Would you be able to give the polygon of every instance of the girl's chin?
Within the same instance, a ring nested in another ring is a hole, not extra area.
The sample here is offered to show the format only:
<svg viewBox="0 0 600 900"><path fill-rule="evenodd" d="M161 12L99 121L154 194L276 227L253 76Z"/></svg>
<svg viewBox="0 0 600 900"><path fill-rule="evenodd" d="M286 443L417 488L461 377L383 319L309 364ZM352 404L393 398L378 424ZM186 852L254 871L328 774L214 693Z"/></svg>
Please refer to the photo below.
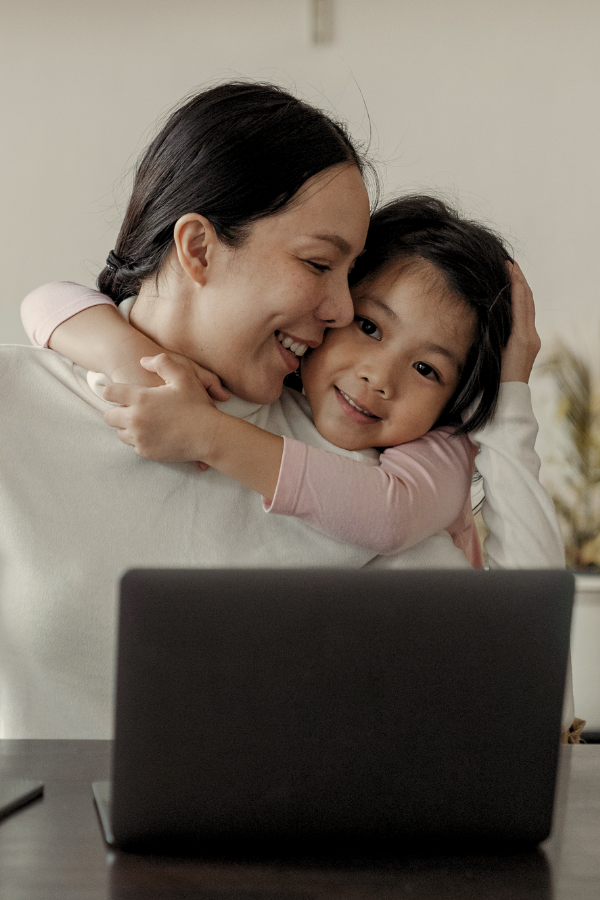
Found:
<svg viewBox="0 0 600 900"><path fill-rule="evenodd" d="M371 448L373 444L365 443L365 438L359 435L353 435L348 433L348 428L337 431L333 430L328 425L323 423L322 429L316 420L315 425L320 434L332 445L348 451L360 452Z"/></svg>

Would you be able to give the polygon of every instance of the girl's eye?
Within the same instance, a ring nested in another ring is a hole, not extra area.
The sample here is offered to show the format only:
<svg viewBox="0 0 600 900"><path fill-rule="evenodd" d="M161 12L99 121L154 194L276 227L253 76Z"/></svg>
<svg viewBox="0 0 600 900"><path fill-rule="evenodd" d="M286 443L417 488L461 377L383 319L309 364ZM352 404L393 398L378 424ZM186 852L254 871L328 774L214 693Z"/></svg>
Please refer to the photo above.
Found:
<svg viewBox="0 0 600 900"><path fill-rule="evenodd" d="M327 271L331 271L331 267L327 265L321 264L315 262L310 260L306 260L307 263L317 271L320 273L323 273Z"/></svg>
<svg viewBox="0 0 600 900"><path fill-rule="evenodd" d="M429 364L418 361L413 366L416 371L424 377L430 379L434 379L440 382L440 378L437 372Z"/></svg>
<svg viewBox="0 0 600 900"><path fill-rule="evenodd" d="M361 331L365 334L372 337L377 340L381 340L381 335L379 330L375 323L365 318L357 317L355 319Z"/></svg>

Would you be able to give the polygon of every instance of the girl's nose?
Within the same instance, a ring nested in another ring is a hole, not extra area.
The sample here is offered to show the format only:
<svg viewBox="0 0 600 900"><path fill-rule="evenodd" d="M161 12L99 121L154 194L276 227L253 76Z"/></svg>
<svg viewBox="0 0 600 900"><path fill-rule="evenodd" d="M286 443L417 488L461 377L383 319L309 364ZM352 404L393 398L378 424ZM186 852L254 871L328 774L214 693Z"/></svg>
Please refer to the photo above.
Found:
<svg viewBox="0 0 600 900"><path fill-rule="evenodd" d="M354 309L352 300L349 289L347 278L342 277L339 281L337 285L329 284L327 292L327 296L317 308L315 315L330 328L344 327L352 322L354 317Z"/></svg>
<svg viewBox="0 0 600 900"><path fill-rule="evenodd" d="M393 360L388 360L383 354L377 353L370 359L364 360L358 371L359 377L368 384L371 389L380 394L386 399L391 399L397 392L398 386L396 383Z"/></svg>

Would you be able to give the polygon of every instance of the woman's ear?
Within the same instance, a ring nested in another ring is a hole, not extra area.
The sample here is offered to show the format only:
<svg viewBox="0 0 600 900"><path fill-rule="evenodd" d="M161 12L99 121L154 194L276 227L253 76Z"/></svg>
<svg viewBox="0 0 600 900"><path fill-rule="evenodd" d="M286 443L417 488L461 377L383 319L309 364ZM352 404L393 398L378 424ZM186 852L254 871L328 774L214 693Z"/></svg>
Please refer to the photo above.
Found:
<svg viewBox="0 0 600 900"><path fill-rule="evenodd" d="M206 282L209 267L220 243L214 228L208 219L198 213L188 213L178 219L174 228L174 240L179 262L186 273L197 284L203 286Z"/></svg>

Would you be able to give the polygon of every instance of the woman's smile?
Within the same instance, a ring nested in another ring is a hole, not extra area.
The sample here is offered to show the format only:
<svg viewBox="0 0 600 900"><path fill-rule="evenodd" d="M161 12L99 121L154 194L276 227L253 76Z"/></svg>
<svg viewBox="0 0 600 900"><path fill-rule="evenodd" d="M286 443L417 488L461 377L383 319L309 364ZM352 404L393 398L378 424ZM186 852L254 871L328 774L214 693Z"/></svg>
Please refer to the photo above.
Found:
<svg viewBox="0 0 600 900"><path fill-rule="evenodd" d="M315 347L319 345L316 341L310 342L302 342L302 339L291 336L281 331L276 331L275 336L280 354L286 365L289 374L297 370L301 358L310 346Z"/></svg>

